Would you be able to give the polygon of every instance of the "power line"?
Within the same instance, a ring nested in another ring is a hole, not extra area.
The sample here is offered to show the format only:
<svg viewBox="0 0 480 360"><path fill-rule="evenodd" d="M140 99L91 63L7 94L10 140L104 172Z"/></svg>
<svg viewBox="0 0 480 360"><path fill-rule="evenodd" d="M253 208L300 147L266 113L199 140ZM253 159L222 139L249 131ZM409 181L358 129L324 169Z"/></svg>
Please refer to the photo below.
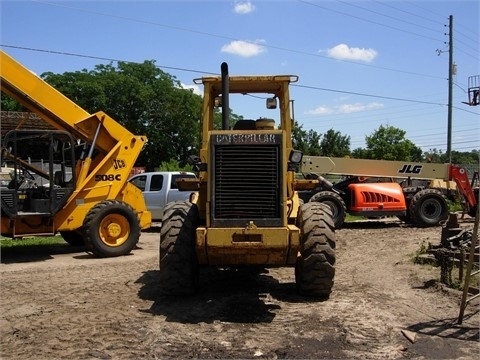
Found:
<svg viewBox="0 0 480 360"><path fill-rule="evenodd" d="M419 27L430 31L437 32L439 31L436 29L429 28L425 26L407 21L406 20L402 20L392 16L388 15L369 9L362 7L358 5L339 0L336 0L336 1L346 5L355 7L360 9L366 11L400 22ZM413 34L433 40L439 41L441 40L431 38L423 35L410 32L402 29L397 29L400 31L409 33ZM377 3L383 4L387 6L386 4L377 1ZM382 25L384 24L380 24L378 25ZM392 7L395 9L397 8Z"/></svg>
<svg viewBox="0 0 480 360"><path fill-rule="evenodd" d="M400 101L424 104L446 106L446 104L415 100L383 96L363 93L330 89L306 85L292 84L292 86L302 88L319 90L323 91L340 93L354 95L376 98ZM48 50L17 46L4 44L0 44L0 46L10 48L32 51L42 52L68 56L73 56L98 60L107 61L123 62L134 63L134 62L111 58L88 55L59 51ZM157 65L157 67L167 69L204 74L219 75L218 73L175 67L163 65Z"/></svg>
<svg viewBox="0 0 480 360"><path fill-rule="evenodd" d="M370 20L343 12L329 8L323 6L318 4L307 1L301 0L296 0L299 2L312 6L324 9L325 10L340 14L346 16L350 17L366 22L381 26L387 28L405 33L416 36L425 38L430 40L439 41L441 42L442 40L423 35L413 32L405 30L389 25ZM345 3L346 5L357 6L349 3ZM340 0L336 0L340 2ZM366 10L369 11L371 10Z"/></svg>
<svg viewBox="0 0 480 360"><path fill-rule="evenodd" d="M201 35L208 36L231 41L238 41L240 39L224 35L217 34L176 26L169 25L165 24L122 16L109 14L65 5L64 4L52 3L45 1L35 0L35 2L52 6L60 7L68 9L80 11L97 15L102 16L115 18L127 21L134 22L171 29L173 30L194 33ZM333 61L340 61L346 63L388 71L401 73L430 78L442 79L444 78L438 76L413 72L409 71L378 66L370 64L361 63L354 61L342 59L336 59L316 53L272 45L262 44L263 47L282 51L315 57L322 58ZM247 40L241 40L247 43L256 44L256 42ZM300 0L296 1L305 2Z"/></svg>
<svg viewBox="0 0 480 360"><path fill-rule="evenodd" d="M133 63L137 63L130 61L117 59L113 58L101 57L97 56L74 53L67 52L42 49L17 46L4 44L0 44L1 47L11 48L23 50L41 52L54 54L59 55L70 56L91 59L105 61L116 62ZM218 73L182 68L163 65L156 65L156 67L161 68L180 71L197 73L202 74L219 75Z"/></svg>
<svg viewBox="0 0 480 360"><path fill-rule="evenodd" d="M380 5L388 7L407 14L413 16L417 17L423 20L429 21L438 25L443 25L443 23L439 21L436 21L426 17L422 16L419 15L412 12L407 11L393 6L389 3L387 3L384 1L372 0L376 3Z"/></svg>
<svg viewBox="0 0 480 360"><path fill-rule="evenodd" d="M361 96L376 98L390 100L409 102L416 103L433 105L446 106L446 104L442 103L438 103L408 99L403 98L391 97L370 94L339 90L324 88L313 86L294 84L290 85L292 86L302 88L318 90L345 94Z"/></svg>

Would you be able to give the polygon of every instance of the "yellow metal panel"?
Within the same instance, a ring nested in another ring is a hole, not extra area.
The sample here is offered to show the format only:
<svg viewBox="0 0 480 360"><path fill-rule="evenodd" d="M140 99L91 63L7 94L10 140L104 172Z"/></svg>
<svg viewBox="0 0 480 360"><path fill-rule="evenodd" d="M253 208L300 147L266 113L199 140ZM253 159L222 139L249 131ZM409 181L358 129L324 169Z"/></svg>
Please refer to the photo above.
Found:
<svg viewBox="0 0 480 360"><path fill-rule="evenodd" d="M200 264L204 259L211 265L240 265L255 264L268 266L287 265L290 245L290 233L291 229L286 226L281 228L213 228L197 230L197 254L200 249L203 242L206 253L206 259L202 256L198 256Z"/></svg>

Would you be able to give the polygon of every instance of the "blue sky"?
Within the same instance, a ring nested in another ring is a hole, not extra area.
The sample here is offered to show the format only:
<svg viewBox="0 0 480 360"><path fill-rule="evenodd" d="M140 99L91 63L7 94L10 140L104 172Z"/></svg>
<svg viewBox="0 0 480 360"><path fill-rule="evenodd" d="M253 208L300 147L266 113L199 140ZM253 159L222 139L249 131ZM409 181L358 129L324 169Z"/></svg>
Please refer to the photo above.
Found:
<svg viewBox="0 0 480 360"><path fill-rule="evenodd" d="M426 151L435 148L445 152L447 145L448 66L449 16L453 15L453 56L456 67L453 94L452 150L464 151L480 148L480 108L462 104L467 101L468 77L480 74L479 30L480 4L479 0L409 1L349 0L205 1L15 1L2 0L0 4L1 17L0 40L1 48L37 74L49 71L56 73L86 69L115 60L139 62L155 60L157 66L176 77L186 87L193 86L193 79L209 73L219 73L221 62L227 61L231 75L293 74L300 76L291 93L295 103L295 118L307 131L312 129L322 134L331 128L351 137L351 149L365 146L365 136L371 134L381 125L395 126L406 131L406 137ZM245 103L230 104L234 112L249 118L263 117Z"/></svg>

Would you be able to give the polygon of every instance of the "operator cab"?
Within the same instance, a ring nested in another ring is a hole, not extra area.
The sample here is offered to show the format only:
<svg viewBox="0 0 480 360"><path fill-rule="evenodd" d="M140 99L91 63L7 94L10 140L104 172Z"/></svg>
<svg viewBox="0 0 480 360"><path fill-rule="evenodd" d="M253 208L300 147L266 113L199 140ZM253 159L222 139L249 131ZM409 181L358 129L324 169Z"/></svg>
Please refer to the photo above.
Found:
<svg viewBox="0 0 480 360"><path fill-rule="evenodd" d="M6 134L2 146L2 163L7 164L10 170L8 175L10 179L8 183L2 184L1 201L2 212L12 217L19 215L34 215L51 216L57 213L64 205L75 188L75 155L74 151L75 143L72 137L64 131L50 130L13 130Z"/></svg>

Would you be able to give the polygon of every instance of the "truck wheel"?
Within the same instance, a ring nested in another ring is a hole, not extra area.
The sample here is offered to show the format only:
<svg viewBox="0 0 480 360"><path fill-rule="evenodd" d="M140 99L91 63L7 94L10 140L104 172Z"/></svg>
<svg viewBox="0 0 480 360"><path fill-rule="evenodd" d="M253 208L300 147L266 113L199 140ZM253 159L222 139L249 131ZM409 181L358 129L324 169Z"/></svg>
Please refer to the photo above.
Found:
<svg viewBox="0 0 480 360"><path fill-rule="evenodd" d="M315 202L310 202L301 206L297 224L301 231L300 246L300 252L295 267L295 278L297 291L302 295L325 298L329 297L334 283L335 267L335 229L333 220L323 204Z"/></svg>
<svg viewBox="0 0 480 360"><path fill-rule="evenodd" d="M322 191L315 194L310 198L309 202L320 202L326 204L331 208L333 220L336 228L338 229L341 228L344 223L346 215L346 211L347 211L345 203L341 196L334 192L330 191Z"/></svg>
<svg viewBox="0 0 480 360"><path fill-rule="evenodd" d="M89 250L99 257L113 257L128 254L137 245L140 235L141 228L137 214L131 206L123 202L114 200L107 200L99 203L92 208L87 215L84 221L85 243Z"/></svg>
<svg viewBox="0 0 480 360"><path fill-rule="evenodd" d="M85 245L82 233L74 230L75 231L60 231L60 234L65 241L72 246L83 246Z"/></svg>
<svg viewBox="0 0 480 360"><path fill-rule="evenodd" d="M412 223L418 226L423 227L436 226L443 220L447 219L448 215L448 205L445 197L439 190L433 189L424 189L415 194L410 203L410 208L409 210Z"/></svg>
<svg viewBox="0 0 480 360"><path fill-rule="evenodd" d="M199 220L198 206L187 201L176 201L167 204L165 208L160 235L160 291L166 295L188 295L196 292L198 285L198 264L195 251L195 235Z"/></svg>

